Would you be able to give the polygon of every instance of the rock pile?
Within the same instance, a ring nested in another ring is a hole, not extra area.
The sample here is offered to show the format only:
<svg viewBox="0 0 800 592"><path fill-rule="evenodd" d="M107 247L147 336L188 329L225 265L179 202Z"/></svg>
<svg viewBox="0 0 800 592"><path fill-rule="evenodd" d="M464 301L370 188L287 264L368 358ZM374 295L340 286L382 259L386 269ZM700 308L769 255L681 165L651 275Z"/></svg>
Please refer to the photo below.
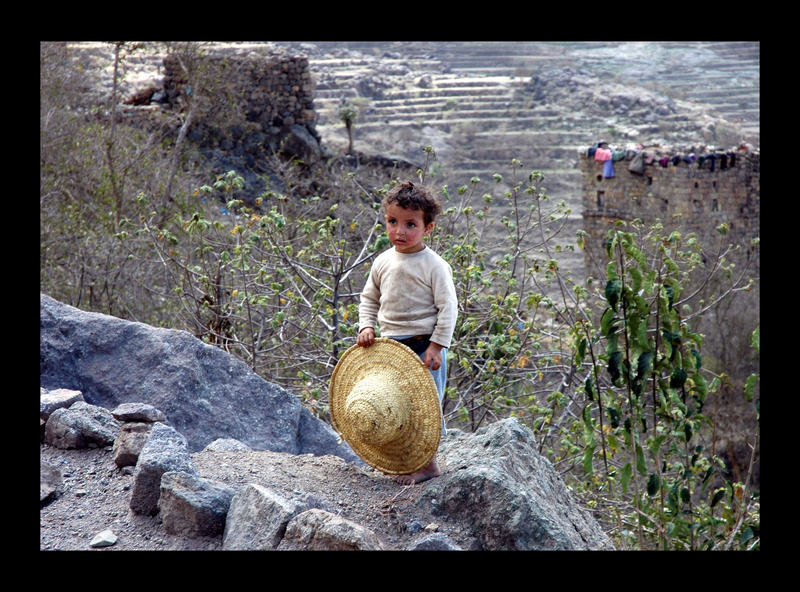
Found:
<svg viewBox="0 0 800 592"><path fill-rule="evenodd" d="M312 493L300 499L255 482L237 485L207 478L196 467L185 438L163 422L167 417L149 405L125 404L108 413L120 425L113 446L115 463L122 470L134 470L129 505L131 513L158 517L167 533L187 538L220 537L222 550L380 550L392 548L384 534L330 510L331 503ZM500 421L472 435L451 429L439 449L442 463L451 468L439 478L429 482L416 503L444 521L458 524L472 542L469 549L521 550L611 549L611 543L589 514L574 502L550 464L536 452L532 432L514 420ZM426 550L462 550L459 544L432 523L426 528L413 521L404 528L421 533L407 549ZM50 446L98 446L90 439L98 431L93 423L84 419L72 422L75 439L68 441L58 437L55 429L45 430L44 441ZM64 417L107 417L102 408L85 403L77 391L69 392L79 400L50 412L45 424L62 425ZM45 503L64 488L58 467L41 463L41 503ZM202 454L218 451L244 453L250 448L234 439L221 439L211 443ZM147 437L136 453L125 425L148 423ZM113 546L118 538L111 529L98 533L89 545L93 547ZM41 400L49 403L66 392L42 391ZM156 422L139 421L146 415ZM117 451L127 449L124 458Z"/></svg>
<svg viewBox="0 0 800 592"><path fill-rule="evenodd" d="M176 393L176 402L167 397L153 397L159 385L175 386L169 375L186 376L196 370L194 358L166 345L159 339L182 339L173 332L81 312L42 296L41 383L53 384L56 362L63 366L68 388L39 388L43 444L57 448L105 448L113 452L113 461L119 471L132 471L133 482L126 492L133 515L157 516L168 534L186 538L219 537L223 550L353 550L408 549L442 550L557 549L610 549L612 544L588 512L576 503L549 462L537 453L533 433L514 419L501 421L470 434L450 429L439 450L443 475L425 483L414 499L405 502L408 517L402 525L374 519L381 511L371 499L360 503L362 520L342 512L350 483L369 483L359 491L363 496L379 486L362 462L345 461L351 454L320 456L320 464L309 464L301 446L288 451L282 439L269 443L250 437L249 430L228 423L228 433L217 426L214 439L185 423L181 429L175 418L185 417L192 402ZM65 487L58 466L41 463L40 500L43 506L59 496ZM143 360L151 364L148 388L126 392L111 368L126 368L140 378L135 366ZM287 458L294 471L324 469L315 489L299 483L302 476L290 471L288 479L263 476L272 470L263 463L280 463ZM215 416L237 402L235 397L213 400L208 413ZM90 546L115 546L116 533L102 530ZM151 395L150 401L127 400L107 410L97 400L118 401L123 393L127 397ZM141 349L142 344L176 354L155 364L152 355ZM235 394L237 381L253 385L243 371L235 377L219 376ZM82 325L99 325L102 339ZM233 368L238 363L228 354L216 349ZM259 442L266 456L257 457L252 442ZM102 364L94 357L100 353L116 361ZM294 429L301 430L314 422L297 420ZM139 348L130 351L121 342L132 340ZM193 455L192 442L208 442ZM401 529L402 542L385 528ZM265 422L256 419L250 428L260 431ZM203 351L206 358L218 357L215 352ZM441 529L429 518L449 526ZM116 331L125 338L114 342ZM98 367L113 376L104 378ZM226 470L238 465L238 474ZM74 352L70 363L66 351Z"/></svg>

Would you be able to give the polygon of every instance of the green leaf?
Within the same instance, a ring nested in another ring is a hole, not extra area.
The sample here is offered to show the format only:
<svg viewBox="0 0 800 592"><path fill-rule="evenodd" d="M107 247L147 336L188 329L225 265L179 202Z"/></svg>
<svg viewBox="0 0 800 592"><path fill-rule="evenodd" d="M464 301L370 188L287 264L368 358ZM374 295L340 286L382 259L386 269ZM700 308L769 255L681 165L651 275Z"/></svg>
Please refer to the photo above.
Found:
<svg viewBox="0 0 800 592"><path fill-rule="evenodd" d="M667 505L671 513L675 514L679 511L678 505L678 501L677 484L675 484L670 490L667 497Z"/></svg>
<svg viewBox="0 0 800 592"><path fill-rule="evenodd" d="M674 291L671 285L665 285L664 288L666 294L668 299L668 309L672 309L674 302Z"/></svg>
<svg viewBox="0 0 800 592"><path fill-rule="evenodd" d="M624 493L628 494L627 493L628 486L632 475L632 470L631 463L627 463L622 467L620 481Z"/></svg>
<svg viewBox="0 0 800 592"><path fill-rule="evenodd" d="M760 353L760 326L756 327L752 334L751 339L751 345L755 350L757 354Z"/></svg>
<svg viewBox="0 0 800 592"><path fill-rule="evenodd" d="M607 282L605 290L605 295L606 299L613 310L616 311L618 302L622 291L622 280L618 279L614 279Z"/></svg>
<svg viewBox="0 0 800 592"><path fill-rule="evenodd" d="M591 408L589 404L588 404L583 407L582 414L582 418L585 425L589 427L593 427L591 416Z"/></svg>
<svg viewBox="0 0 800 592"><path fill-rule="evenodd" d="M643 321L638 324L637 330L635 334L633 334L637 345L643 351L649 350L652 346L649 341L647 335L647 324L645 320L641 320Z"/></svg>
<svg viewBox="0 0 800 592"><path fill-rule="evenodd" d="M584 426L584 441L587 447L591 447L593 449L595 444L594 429L594 425L591 416L591 408L590 403L584 406L582 414Z"/></svg>
<svg viewBox="0 0 800 592"><path fill-rule="evenodd" d="M611 308L607 308L604 312L601 318L601 331L602 335L608 338L611 334L616 333L616 323L617 319L614 312Z"/></svg>
<svg viewBox="0 0 800 592"><path fill-rule="evenodd" d="M671 373L669 386L672 388L681 388L685 383L687 376L686 372L681 368L675 368Z"/></svg>
<svg viewBox="0 0 800 592"><path fill-rule="evenodd" d="M610 355L608 365L608 371L612 379L612 381L616 383L619 379L621 375L620 369L620 365L622 358L622 352L615 352Z"/></svg>
<svg viewBox="0 0 800 592"><path fill-rule="evenodd" d="M636 268L632 267L629 271L632 278L632 291L634 294L638 293L641 288L642 282L642 275L640 271Z"/></svg>
<svg viewBox="0 0 800 592"><path fill-rule="evenodd" d="M591 376L587 376L585 380L584 387L587 396L589 400L593 400L593 381Z"/></svg>
<svg viewBox="0 0 800 592"><path fill-rule="evenodd" d="M712 508L723 498L725 493L725 489L724 488L720 488L715 491L713 495L712 499L710 503L710 507Z"/></svg>
<svg viewBox="0 0 800 592"><path fill-rule="evenodd" d="M701 404L705 402L705 400L708 390L706 380L698 371L691 376L695 384L694 389L696 393L696 398Z"/></svg>
<svg viewBox="0 0 800 592"><path fill-rule="evenodd" d="M749 402L753 400L755 385L759 377L759 374L752 374L745 380L744 390L746 397L747 401Z"/></svg>
<svg viewBox="0 0 800 592"><path fill-rule="evenodd" d="M648 444L648 449L653 457L658 457L659 451L662 444L667 436L664 434L656 437Z"/></svg>
<svg viewBox="0 0 800 592"><path fill-rule="evenodd" d="M696 370L700 370L702 365L702 359L700 354L695 349L691 349L690 351L696 362L695 368Z"/></svg>
<svg viewBox="0 0 800 592"><path fill-rule="evenodd" d="M642 377L652 368L652 361L655 353L651 351L647 351L640 354L637 363L637 376Z"/></svg>
<svg viewBox="0 0 800 592"><path fill-rule="evenodd" d="M635 448L636 448L636 467L638 472L643 475L646 475L647 473L646 465L643 450L641 446L637 444Z"/></svg>
<svg viewBox="0 0 800 592"><path fill-rule="evenodd" d="M755 537L755 534L752 527L748 526L741 534L739 537L740 543L743 545Z"/></svg>
<svg viewBox="0 0 800 592"><path fill-rule="evenodd" d="M652 497L658 492L660 483L659 477L655 473L651 473L648 480L647 485L647 491L648 495Z"/></svg>
<svg viewBox="0 0 800 592"><path fill-rule="evenodd" d="M607 254L609 258L613 258L613 250L617 239L616 235L610 232L606 240L605 245L605 249Z"/></svg>
<svg viewBox="0 0 800 592"><path fill-rule="evenodd" d="M384 233L378 237L375 242L371 248L374 251L379 251L386 247L389 243L388 234Z"/></svg>
<svg viewBox="0 0 800 592"><path fill-rule="evenodd" d="M578 357L582 360L585 354L587 345L587 341L585 337L583 338L582 338L578 346Z"/></svg>
<svg viewBox="0 0 800 592"><path fill-rule="evenodd" d="M615 408L609 406L607 410L610 418L612 428L616 428L619 427L619 420L620 416L619 411Z"/></svg>
<svg viewBox="0 0 800 592"><path fill-rule="evenodd" d="M583 465L584 475L587 477L593 475L593 458L595 446L587 446L584 451L583 461Z"/></svg>

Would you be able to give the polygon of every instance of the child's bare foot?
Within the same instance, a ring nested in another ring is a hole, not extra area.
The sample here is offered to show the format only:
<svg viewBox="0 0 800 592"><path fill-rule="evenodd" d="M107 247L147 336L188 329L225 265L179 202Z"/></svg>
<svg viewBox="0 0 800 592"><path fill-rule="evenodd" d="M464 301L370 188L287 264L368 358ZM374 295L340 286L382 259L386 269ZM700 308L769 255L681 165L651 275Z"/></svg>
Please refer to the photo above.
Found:
<svg viewBox="0 0 800 592"><path fill-rule="evenodd" d="M396 476L394 480L398 483L404 485L410 485L422 482L438 476L441 474L439 467L435 460L432 460L429 464L414 473Z"/></svg>

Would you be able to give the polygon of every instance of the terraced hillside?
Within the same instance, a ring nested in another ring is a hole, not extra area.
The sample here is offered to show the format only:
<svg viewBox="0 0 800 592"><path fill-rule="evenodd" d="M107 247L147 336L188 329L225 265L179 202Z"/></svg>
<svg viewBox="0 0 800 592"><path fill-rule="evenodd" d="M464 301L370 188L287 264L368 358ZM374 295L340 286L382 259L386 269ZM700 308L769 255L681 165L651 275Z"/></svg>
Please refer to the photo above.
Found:
<svg viewBox="0 0 800 592"><path fill-rule="evenodd" d="M360 151L398 156L414 162L423 162L422 146L431 145L437 151L439 184L463 185L473 176L485 178L495 173L508 174L512 158L521 160L525 168L543 170L549 196L565 200L572 210L571 231L580 228L580 177L577 158L578 150L600 140L619 145L638 143L648 146L703 146L730 147L744 141L759 145L759 42L592 43L544 42L320 42L291 45L307 54L316 80L315 107L319 115L317 128L326 144L338 149L347 149L347 136L337 110L347 100L360 110L354 126L354 148Z"/></svg>
<svg viewBox="0 0 800 592"><path fill-rule="evenodd" d="M315 103L320 116L318 128L324 137L338 146L346 140L336 111L342 100L353 100L362 108L357 125L357 137L366 145L382 151L410 154L421 141L432 140L440 145L443 161L458 147L461 161L448 166L453 172L482 173L497 166L508 166L507 150L516 148L521 158L557 172L572 159L570 153L599 135L609 142L643 142L720 143L735 136L758 145L759 123L759 43L455 43L402 43L326 42L304 45L309 54L312 70L319 76ZM644 121L646 114L635 111L591 109L602 95L621 94L620 86L633 96L649 91L676 106L668 115ZM573 86L580 96L565 104L538 97L534 77L565 69L574 75L564 77L564 84ZM728 134L702 134L703 120L716 117L731 123Z"/></svg>

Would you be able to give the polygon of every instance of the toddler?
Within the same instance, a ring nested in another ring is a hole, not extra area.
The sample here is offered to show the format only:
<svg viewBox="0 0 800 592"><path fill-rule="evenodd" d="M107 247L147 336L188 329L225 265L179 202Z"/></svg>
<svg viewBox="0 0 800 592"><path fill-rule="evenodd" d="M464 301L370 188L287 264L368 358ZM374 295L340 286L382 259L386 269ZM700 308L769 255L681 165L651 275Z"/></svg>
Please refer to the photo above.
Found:
<svg viewBox="0 0 800 592"><path fill-rule="evenodd" d="M376 326L380 328L381 336L392 338L411 347L431 371L438 391L440 405L443 400L446 376L446 354L451 342L457 316L457 299L450 265L440 256L425 245L424 240L433 230L436 216L441 210L441 205L433 194L423 186L409 181L397 185L388 192L382 203L385 215L386 231L393 247L380 254L374 261L360 298L358 346L368 347L374 343ZM428 465L411 474L398 476L395 480L405 485L421 482L440 475L440 470L434 458ZM446 430L442 422L442 434Z"/></svg>

